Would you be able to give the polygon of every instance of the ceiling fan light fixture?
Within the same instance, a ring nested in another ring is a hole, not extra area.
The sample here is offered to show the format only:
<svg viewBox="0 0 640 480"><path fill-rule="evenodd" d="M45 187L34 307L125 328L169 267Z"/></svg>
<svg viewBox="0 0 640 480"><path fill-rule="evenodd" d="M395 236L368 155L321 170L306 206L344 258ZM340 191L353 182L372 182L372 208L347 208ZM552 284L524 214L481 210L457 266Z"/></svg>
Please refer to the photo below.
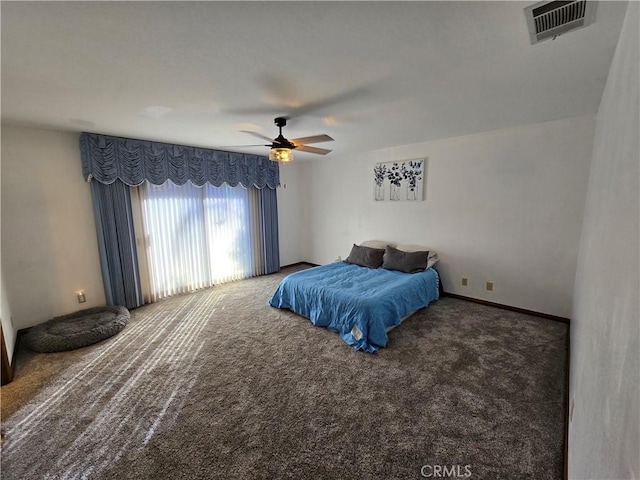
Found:
<svg viewBox="0 0 640 480"><path fill-rule="evenodd" d="M269 160L277 162L288 162L293 160L293 153L292 149L288 148L276 147L271 147L269 154Z"/></svg>

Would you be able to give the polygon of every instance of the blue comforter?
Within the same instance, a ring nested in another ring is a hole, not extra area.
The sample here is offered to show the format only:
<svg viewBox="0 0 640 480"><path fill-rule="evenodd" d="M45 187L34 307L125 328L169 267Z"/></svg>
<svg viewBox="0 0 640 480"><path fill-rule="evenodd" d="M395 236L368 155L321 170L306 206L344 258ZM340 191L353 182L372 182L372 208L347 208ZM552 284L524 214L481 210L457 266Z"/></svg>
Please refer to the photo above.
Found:
<svg viewBox="0 0 640 480"><path fill-rule="evenodd" d="M343 262L333 263L308 269L291 274L283 279L269 302L272 307L289 309L298 314L309 318L314 325L323 326L340 334L344 341L355 348L374 353L378 348L387 346L387 328L398 325L408 315L438 299L439 293L437 272L430 268L423 272L411 274L387 270L382 268L372 269Z"/></svg>

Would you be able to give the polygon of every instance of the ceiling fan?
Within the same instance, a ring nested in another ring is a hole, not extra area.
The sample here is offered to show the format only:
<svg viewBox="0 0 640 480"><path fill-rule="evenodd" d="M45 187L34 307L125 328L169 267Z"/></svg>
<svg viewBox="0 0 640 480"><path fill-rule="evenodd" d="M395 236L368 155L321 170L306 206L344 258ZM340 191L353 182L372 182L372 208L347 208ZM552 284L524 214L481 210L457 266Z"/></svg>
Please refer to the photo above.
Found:
<svg viewBox="0 0 640 480"><path fill-rule="evenodd" d="M292 151L295 149L314 154L325 155L331 152L331 150L309 146L308 144L325 142L335 140L327 134L291 139L285 138L282 133L282 128L286 126L288 117L278 117L273 120L275 124L279 129L279 135L273 140L257 132L245 130L242 132L247 133L270 142L269 144L261 145L247 145L247 147L252 146L266 146L271 147L269 154L269 160L280 162L287 162L293 159Z"/></svg>

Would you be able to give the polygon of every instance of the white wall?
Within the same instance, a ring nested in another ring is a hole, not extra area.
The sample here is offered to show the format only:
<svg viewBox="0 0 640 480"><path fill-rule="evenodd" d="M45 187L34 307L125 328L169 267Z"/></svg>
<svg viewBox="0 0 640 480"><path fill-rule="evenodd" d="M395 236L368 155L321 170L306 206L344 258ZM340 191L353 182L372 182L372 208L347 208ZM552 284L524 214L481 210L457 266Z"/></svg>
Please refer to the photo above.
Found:
<svg viewBox="0 0 640 480"><path fill-rule="evenodd" d="M91 307L105 304L104 293L100 269L93 212L89 185L83 181L77 134L38 129L2 126L2 170L1 207L3 287L6 291L16 329L22 329L45 321L52 317ZM87 302L79 305L76 295L77 290L85 290Z"/></svg>
<svg viewBox="0 0 640 480"><path fill-rule="evenodd" d="M280 165L280 176L281 186L277 188L280 258L281 267L304 261L304 257L302 252L304 229L301 228L306 198L304 191L303 177L304 164L300 162Z"/></svg>
<svg viewBox="0 0 640 480"><path fill-rule="evenodd" d="M638 138L640 101L639 60L640 3L629 2L627 14L598 113L593 154L575 287L571 332L571 351L570 396L573 414L569 427L569 477L573 479L640 479L640 357L640 255L640 151Z"/></svg>
<svg viewBox="0 0 640 480"><path fill-rule="evenodd" d="M11 363L13 359L13 354L16 340L17 332L13 324L12 313L6 290L6 284L4 278L4 270L0 256L0 320L2 327L2 335L4 340L9 362ZM0 211L1 209L1 196L0 194ZM1 237L0 239L0 252L1 250Z"/></svg>
<svg viewBox="0 0 640 480"><path fill-rule="evenodd" d="M105 301L98 254L94 219L89 185L82 178L78 134L39 129L10 126L2 126L2 176L1 203L3 279L2 287L6 292L16 330L35 325L55 316L94 306L104 305ZM304 202L300 200L303 195L302 164L292 164L283 168L286 187L278 190L279 221L281 264L286 265L305 260L301 251L304 231L300 226ZM85 290L87 303L77 304L77 290ZM7 347L12 349L13 341L7 337ZM6 321L3 309L3 329Z"/></svg>
<svg viewBox="0 0 640 480"><path fill-rule="evenodd" d="M13 325L11 308L6 291L6 285L4 279L3 269L0 265L0 321L2 325L2 332L8 357L9 363L12 363L13 359L13 354L15 346L17 332Z"/></svg>
<svg viewBox="0 0 640 480"><path fill-rule="evenodd" d="M0 315L0 319L2 326L2 334L4 339L8 357L10 364L12 361L16 338L16 332L13 326L11 309L6 292L4 279L4 275L1 273L0 284L1 296Z"/></svg>
<svg viewBox="0 0 640 480"><path fill-rule="evenodd" d="M595 116L585 116L474 135L428 142L310 163L308 228L310 232L308 260L322 264L348 255L351 245L367 239L378 239L409 243L425 244L439 252L441 260L438 266L446 291L563 317L569 316L591 154ZM375 163L418 158L428 157L425 202L374 202L372 171ZM485 281L494 281L494 292L485 291ZM462 276L470 279L467 288L460 285Z"/></svg>

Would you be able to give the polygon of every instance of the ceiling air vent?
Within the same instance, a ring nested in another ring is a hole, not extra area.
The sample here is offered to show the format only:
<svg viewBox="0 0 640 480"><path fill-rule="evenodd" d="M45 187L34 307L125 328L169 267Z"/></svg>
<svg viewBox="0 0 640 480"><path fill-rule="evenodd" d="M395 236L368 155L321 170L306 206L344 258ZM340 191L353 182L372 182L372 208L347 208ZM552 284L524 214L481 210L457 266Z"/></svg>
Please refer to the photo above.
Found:
<svg viewBox="0 0 640 480"><path fill-rule="evenodd" d="M530 35L531 43L535 44L548 38L552 38L575 29L587 26L592 23L594 18L595 4L595 0L576 0L572 1L560 1L542 2L528 7L524 9Z"/></svg>

